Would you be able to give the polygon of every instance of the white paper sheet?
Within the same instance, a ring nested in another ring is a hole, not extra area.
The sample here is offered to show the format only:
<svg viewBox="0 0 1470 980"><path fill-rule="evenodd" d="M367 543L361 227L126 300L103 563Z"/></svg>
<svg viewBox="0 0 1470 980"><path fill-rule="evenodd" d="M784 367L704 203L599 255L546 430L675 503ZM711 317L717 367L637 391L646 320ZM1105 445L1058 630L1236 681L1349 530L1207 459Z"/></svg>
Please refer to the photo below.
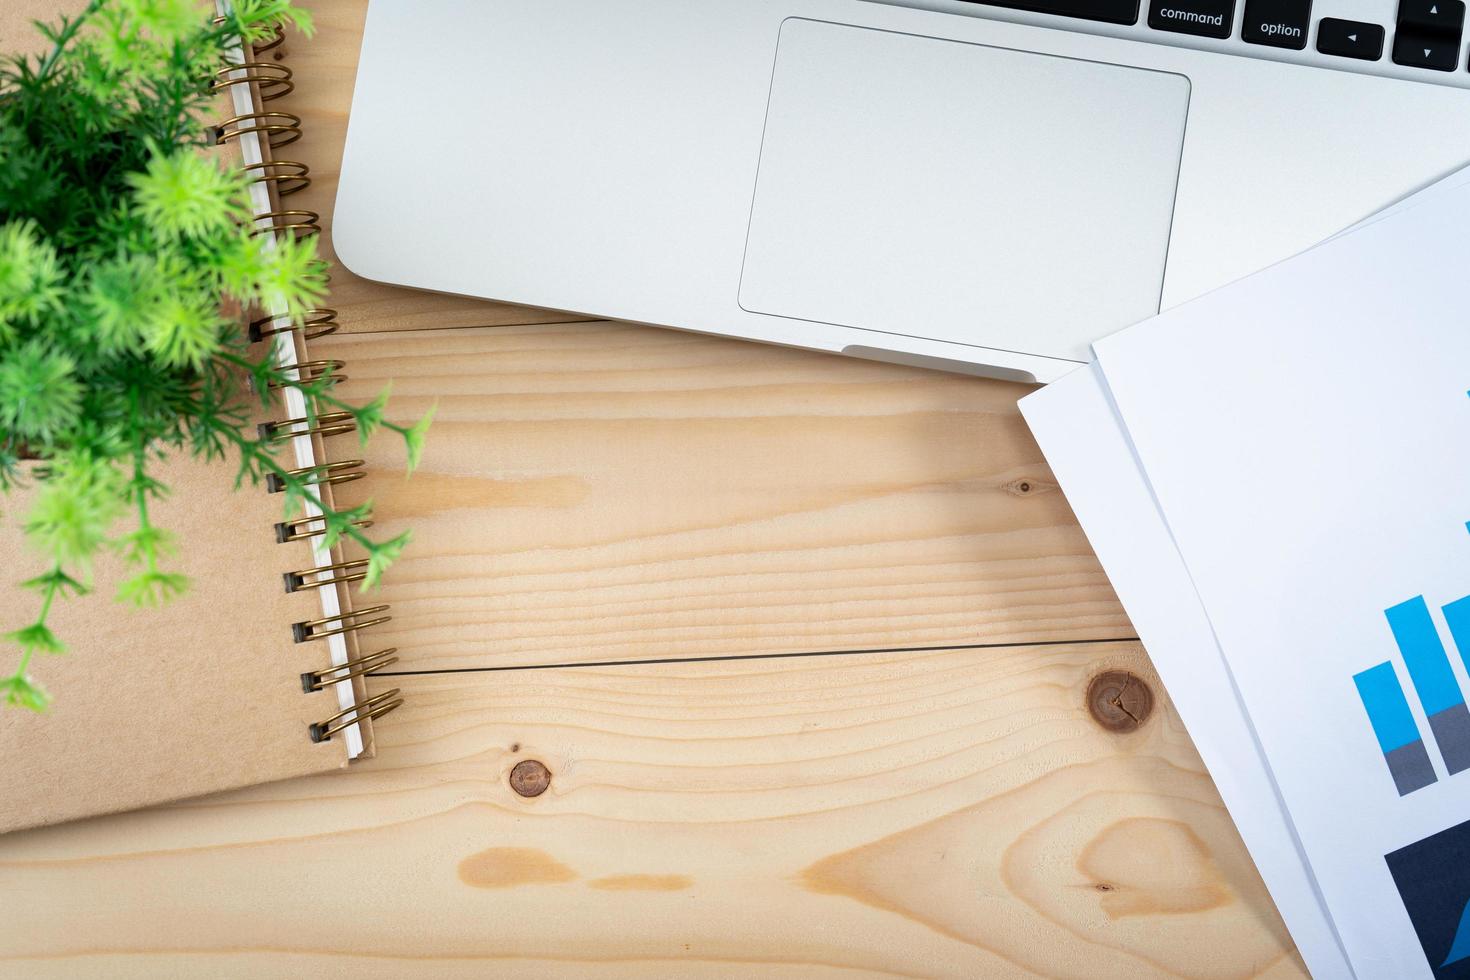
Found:
<svg viewBox="0 0 1470 980"><path fill-rule="evenodd" d="M1020 401L1021 409L1183 719L1308 968L1320 980L1353 976L1319 897L1292 828L1200 601L1112 406L1100 372L1095 365L1080 370Z"/></svg>
<svg viewBox="0 0 1470 980"><path fill-rule="evenodd" d="M1430 966L1383 856L1470 818L1470 774L1447 774L1384 613L1390 607L1423 593L1433 610L1470 592L1470 397L1470 328L1463 324L1463 282L1470 267L1470 195L1451 178L1434 191L1436 207L1409 208L1098 344L1105 379L1234 676L1344 946L1361 977L1430 975ZM1352 676L1384 661L1394 663L1439 778L1432 786L1398 796ZM1467 691L1465 668L1435 611L1458 687Z"/></svg>

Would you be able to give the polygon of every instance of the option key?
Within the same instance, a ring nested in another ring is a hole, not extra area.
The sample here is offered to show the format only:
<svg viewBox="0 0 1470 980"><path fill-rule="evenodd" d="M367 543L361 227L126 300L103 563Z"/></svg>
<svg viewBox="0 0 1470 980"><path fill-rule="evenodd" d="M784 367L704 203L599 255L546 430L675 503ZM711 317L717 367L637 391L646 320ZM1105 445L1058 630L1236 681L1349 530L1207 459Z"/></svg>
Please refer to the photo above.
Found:
<svg viewBox="0 0 1470 980"><path fill-rule="evenodd" d="M1310 24L1311 0L1247 0L1243 17L1242 39L1248 43L1300 50L1305 47Z"/></svg>

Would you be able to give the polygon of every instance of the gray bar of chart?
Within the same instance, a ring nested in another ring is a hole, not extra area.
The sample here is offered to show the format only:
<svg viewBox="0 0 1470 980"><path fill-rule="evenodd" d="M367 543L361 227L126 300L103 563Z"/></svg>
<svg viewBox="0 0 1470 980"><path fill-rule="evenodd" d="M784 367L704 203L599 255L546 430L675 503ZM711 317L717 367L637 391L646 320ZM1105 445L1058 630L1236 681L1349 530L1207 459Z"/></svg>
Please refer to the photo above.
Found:
<svg viewBox="0 0 1470 980"><path fill-rule="evenodd" d="M1447 770L1452 774L1470 768L1470 713L1440 636L1423 596L1417 596L1384 611Z"/></svg>
<svg viewBox="0 0 1470 980"><path fill-rule="evenodd" d="M1428 716L1429 725L1449 773L1454 774L1470 768L1470 711L1463 702Z"/></svg>
<svg viewBox="0 0 1470 980"><path fill-rule="evenodd" d="M1423 740L1417 740L1386 753L1385 758L1398 794L1402 796L1436 782L1434 770Z"/></svg>

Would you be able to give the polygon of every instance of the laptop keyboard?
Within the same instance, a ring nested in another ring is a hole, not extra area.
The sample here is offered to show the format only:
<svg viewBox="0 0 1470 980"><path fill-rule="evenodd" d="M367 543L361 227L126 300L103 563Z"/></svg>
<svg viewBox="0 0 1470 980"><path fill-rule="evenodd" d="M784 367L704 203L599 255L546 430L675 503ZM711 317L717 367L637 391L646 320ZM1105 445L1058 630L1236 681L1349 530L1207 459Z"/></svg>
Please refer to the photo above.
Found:
<svg viewBox="0 0 1470 980"><path fill-rule="evenodd" d="M1399 0L1392 24L1324 16L1313 22L1312 0L963 0L968 3L1132 27L1143 20L1147 31L1215 40L1235 40L1248 45L1292 51L1306 51L1311 40L1313 51L1330 59L1344 59L1340 66L1349 69L1383 61L1415 70L1407 76L1429 81L1450 81L1441 74L1470 68L1463 55L1465 0ZM1242 15L1236 18L1236 2L1244 2ZM1403 76L1403 72L1379 72ZM1249 48L1235 53L1250 54Z"/></svg>

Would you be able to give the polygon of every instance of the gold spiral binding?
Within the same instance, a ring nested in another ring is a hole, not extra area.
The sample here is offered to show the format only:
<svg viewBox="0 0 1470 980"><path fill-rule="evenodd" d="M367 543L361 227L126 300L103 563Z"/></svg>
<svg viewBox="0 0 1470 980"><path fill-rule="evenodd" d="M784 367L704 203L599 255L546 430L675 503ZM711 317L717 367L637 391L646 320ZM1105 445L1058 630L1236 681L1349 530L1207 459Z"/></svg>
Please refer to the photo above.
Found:
<svg viewBox="0 0 1470 980"><path fill-rule="evenodd" d="M362 630L391 621L392 616L383 616L367 619L391 608L387 603L359 610L353 610L335 615L313 620L303 621L292 624L292 633L296 644Z"/></svg>
<svg viewBox="0 0 1470 980"><path fill-rule="evenodd" d="M306 478L307 483L317 485L337 485L363 479L367 473L356 468L364 465L363 459L354 459L288 470L289 476ZM277 474L270 473L265 477L268 491L274 493L283 492L286 488L284 480Z"/></svg>
<svg viewBox="0 0 1470 980"><path fill-rule="evenodd" d="M320 516L311 516L276 523L274 526L277 543L285 543L303 540L324 535L327 529L325 518ZM350 523L354 528L365 529L373 526L373 520L358 520Z"/></svg>
<svg viewBox="0 0 1470 980"><path fill-rule="evenodd" d="M301 417L257 424L258 438L262 441L283 441L302 436L319 436L324 438L353 431L357 425L350 412L319 413L315 419ZM300 425L307 425L304 429L294 428Z"/></svg>
<svg viewBox="0 0 1470 980"><path fill-rule="evenodd" d="M372 654L346 661L342 664L317 671L303 673L301 677L304 691L308 693L318 691L329 685L352 679L356 677L370 675L398 661L397 648L389 647Z"/></svg>
<svg viewBox="0 0 1470 980"><path fill-rule="evenodd" d="M256 133L266 150L277 150L303 138L302 121L298 114L257 107L289 95L297 88L292 69L280 63L280 50L268 61L261 56L284 43L285 31L279 25L268 39L256 45L242 44L242 61L219 66L208 83L215 94L245 86L257 102L252 111L225 118L211 130L218 146ZM320 412L259 424L259 439L279 443L301 436L326 438L354 431L357 423L350 412ZM291 624L296 644L354 633L391 621L385 604ZM384 715L405 703L397 688L361 700L308 727L312 742L322 742L355 725ZM291 331L310 341L338 331L336 310L311 309L289 322L280 317L263 317L249 322L248 335L252 344ZM370 675L398 661L397 648L390 647L300 676L304 691L310 693ZM312 186L310 167L296 160L268 159L241 167L248 179L273 191L273 202ZM286 592L336 586L365 579L369 560L352 559L284 574ZM274 205L277 209L255 214L251 235L308 236L322 233L319 213ZM336 485L364 478L363 460L345 460L288 470L288 475L316 485ZM274 524L277 542L299 541L327 534L327 519L319 515L306 515ZM325 359L295 363L296 384L342 379L343 361ZM269 492L284 492L284 480L276 474L266 475ZM354 528L368 528L374 522L366 519L351 522ZM288 388L292 384L271 384L272 389Z"/></svg>
<svg viewBox="0 0 1470 980"><path fill-rule="evenodd" d="M280 63L248 61L228 64L216 71L211 86L212 91L219 92L237 85L254 85L262 103L285 96L294 90L293 71Z"/></svg>
<svg viewBox="0 0 1470 980"><path fill-rule="evenodd" d="M283 574L286 593L293 593L306 588L320 588L364 580L368 573L369 559L354 559L302 570L292 571Z"/></svg>
<svg viewBox="0 0 1470 980"><path fill-rule="evenodd" d="M297 373L296 378L283 382L269 382L268 387L272 390L278 390L316 382L329 378L334 382L347 380L347 376L339 373L346 366L344 361L333 359L314 360L302 361L288 367L287 371L294 369Z"/></svg>
<svg viewBox="0 0 1470 980"><path fill-rule="evenodd" d="M255 237L264 234L281 234L290 233L300 237L304 237L321 234L321 230L319 213L307 210L295 209L291 210L278 210L254 214L256 220L270 219L271 223L268 227L256 227L250 234Z"/></svg>
<svg viewBox="0 0 1470 980"><path fill-rule="evenodd" d="M268 327L280 317L263 317L250 322L248 329L248 335L251 342L256 343L270 336L282 333L301 331L304 340L309 341L335 333L339 327L336 322L337 310L319 308L304 311L300 322L277 327Z"/></svg>
<svg viewBox="0 0 1470 980"><path fill-rule="evenodd" d="M278 23L271 38L263 43L252 45L254 53L258 55L263 52L274 49L283 43L285 39L284 28Z"/></svg>
<svg viewBox="0 0 1470 980"><path fill-rule="evenodd" d="M220 145L249 133L262 134L270 148L274 149L289 145L302 138L301 118L295 114L271 110L263 110L230 117L214 127L215 144Z"/></svg>
<svg viewBox="0 0 1470 980"><path fill-rule="evenodd" d="M382 717L403 704L405 700L400 697L401 689L395 688L354 704L321 722L310 725L310 738L315 743L329 740L334 734L363 720Z"/></svg>
<svg viewBox="0 0 1470 980"><path fill-rule="evenodd" d="M252 182L272 184L278 197L285 197L311 186L310 169L305 164L295 161L274 159L242 166L242 171L251 177Z"/></svg>

